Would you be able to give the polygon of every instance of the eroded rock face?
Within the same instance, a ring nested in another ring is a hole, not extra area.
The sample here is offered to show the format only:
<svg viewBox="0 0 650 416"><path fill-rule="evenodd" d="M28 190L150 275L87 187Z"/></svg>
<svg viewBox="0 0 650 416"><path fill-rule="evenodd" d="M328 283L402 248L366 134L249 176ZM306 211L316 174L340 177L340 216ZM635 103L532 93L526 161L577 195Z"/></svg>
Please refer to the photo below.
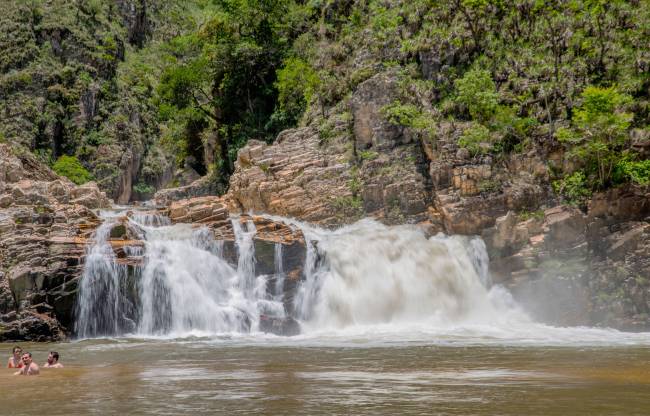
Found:
<svg viewBox="0 0 650 416"><path fill-rule="evenodd" d="M494 280L510 288L515 297L530 311L534 318L563 325L605 325L630 330L650 330L650 285L648 281L650 274L650 228L647 189L643 187L625 187L594 195L587 214L574 207L558 206L547 209L539 217L521 220L512 212L496 220L496 225L482 232L492 261L491 268Z"/></svg>
<svg viewBox="0 0 650 416"><path fill-rule="evenodd" d="M409 137L403 134L404 128L389 123L382 114L382 107L391 104L398 95L397 78L388 74L380 74L360 84L355 92L351 101L351 109L353 120L353 131L357 150L362 151L372 148L380 150L392 148L404 141L409 141Z"/></svg>
<svg viewBox="0 0 650 416"><path fill-rule="evenodd" d="M156 192L153 199L158 206L167 206L175 201L202 196L207 196L219 193L220 189L209 180L211 179L207 177L203 177L194 181L188 185L174 188L163 189Z"/></svg>
<svg viewBox="0 0 650 416"><path fill-rule="evenodd" d="M267 213L295 218L328 227L334 227L354 222L364 216L372 216L388 224L425 222L429 220L427 212L432 196L426 161L421 145L414 134L404 127L391 124L385 119L382 109L398 98L398 83L396 75L388 73L375 76L359 85L349 103L349 112L330 117L326 122L327 128L306 127L281 132L273 146L254 140L239 151L234 175L230 178L230 187L226 197L232 212L246 212Z"/></svg>
<svg viewBox="0 0 650 416"><path fill-rule="evenodd" d="M31 154L18 152L5 145L0 145L0 292L0 340L30 340L39 341L60 339L70 323L73 299L80 274L86 239L100 222L91 209L108 207L111 203L93 182L77 187L66 179L59 178L56 174L38 162Z"/></svg>
<svg viewBox="0 0 650 416"><path fill-rule="evenodd" d="M350 179L349 166L344 155L327 153L320 145L318 133L311 128L284 131L278 138L276 144L269 146L262 142L252 140L239 151L235 172L231 178L227 199L231 212L258 212L297 218L314 223L329 224L341 223L336 217L337 212L334 206L338 198L353 198L347 183Z"/></svg>
<svg viewBox="0 0 650 416"><path fill-rule="evenodd" d="M452 234L480 234L484 229L495 226L495 220L510 211L534 211L543 205L552 202L547 169L539 149L523 154L512 154L504 160L496 161L492 155L469 157L467 151L457 146L458 137L464 129L463 125L440 123L439 130L434 137L423 141L424 152L428 161L428 171L432 181L435 215L442 224L446 232Z"/></svg>

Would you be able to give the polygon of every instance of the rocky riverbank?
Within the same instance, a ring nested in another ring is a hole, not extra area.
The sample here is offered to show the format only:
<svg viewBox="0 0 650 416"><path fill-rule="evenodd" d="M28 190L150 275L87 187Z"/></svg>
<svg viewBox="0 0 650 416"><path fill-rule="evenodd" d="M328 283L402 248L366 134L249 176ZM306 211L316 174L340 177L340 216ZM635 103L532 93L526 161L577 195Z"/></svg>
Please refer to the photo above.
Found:
<svg viewBox="0 0 650 416"><path fill-rule="evenodd" d="M87 248L93 243L92 235L101 222L95 210L111 208L112 204L93 182L79 187L52 172L28 152L21 153L7 145L0 145L0 272L0 340L50 341L65 338L72 331L77 293ZM304 237L299 231L282 223L258 216L242 215L240 223L253 222L257 231L254 238L257 274L272 274L274 270L274 251L276 243L282 244L283 262L287 278L285 284L287 293L292 293L301 275L306 250ZM224 241L224 256L233 264L237 263L233 227L225 201L218 197L201 197L173 202L155 213L168 216L172 222L186 222L210 229L217 238ZM124 218L110 231L110 242L115 252L118 263L137 268L143 257L133 256L124 247L138 247L144 244L138 232ZM292 296L286 296L287 307L292 301Z"/></svg>
<svg viewBox="0 0 650 416"><path fill-rule="evenodd" d="M349 117L332 117L332 131L326 139L321 132L308 128L284 131L273 145L252 141L241 150L225 201L233 212L262 212L298 218L328 227L338 227L368 215L388 224L412 223L420 225L426 233L482 235L488 247L494 280L507 286L538 320L565 325L604 325L633 330L650 329L650 269L647 259L650 203L647 186L627 185L596 194L582 207L560 204L550 185L550 166L566 162L562 151L546 142L532 142L529 151L498 159L492 156L472 156L457 144L464 127L461 123L441 124L434 138L407 127L398 127L385 121L379 109L396 98L395 79L384 73L363 82L352 96Z"/></svg>
<svg viewBox="0 0 650 416"><path fill-rule="evenodd" d="M87 240L100 222L93 209L110 207L110 202L94 183L76 186L66 179L60 177L43 165L29 152L19 152L7 145L0 145L0 340L22 339L38 341L55 340L65 336L66 329L71 323L76 287L82 268L82 260Z"/></svg>

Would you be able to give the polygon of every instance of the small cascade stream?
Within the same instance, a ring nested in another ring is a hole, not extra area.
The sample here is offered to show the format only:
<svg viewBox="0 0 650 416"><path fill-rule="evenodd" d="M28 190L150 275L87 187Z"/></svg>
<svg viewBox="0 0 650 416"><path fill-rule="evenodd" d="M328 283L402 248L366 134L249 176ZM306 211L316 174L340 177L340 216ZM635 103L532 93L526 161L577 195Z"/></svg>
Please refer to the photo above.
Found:
<svg viewBox="0 0 650 416"><path fill-rule="evenodd" d="M109 240L111 230L125 213L105 212L102 216L104 221L95 234L94 244L88 248L84 272L79 291L75 332L79 338L133 334L144 336L176 336L255 332L260 330L260 318L279 319L294 318L301 323L303 331L333 330L362 325L406 325L416 323L441 327L462 324L479 324L527 322L527 316L517 308L507 291L491 285L485 246L480 238L437 236L426 238L422 232L411 226L387 227L369 219L335 231L327 231L282 219L301 229L305 237L306 254L300 282L289 286L283 261L283 243L273 243L273 274L257 274L255 245L256 229L252 221L241 223L238 217L231 222L235 241L230 243L236 256L225 257L224 241L216 240L210 230L185 224L171 225L168 219L154 214L133 212L128 219L128 225L138 233L145 247L125 247L123 252L142 260L134 265L116 258ZM287 288L296 292L288 295Z"/></svg>
<svg viewBox="0 0 650 416"><path fill-rule="evenodd" d="M135 323L133 319L135 308L126 292L130 289L128 268L124 265L118 264L114 251L108 241L110 232L116 222L114 217L108 216L96 231L94 244L88 248L83 275L81 280L77 302L76 314L75 333L82 338L94 337L102 335L132 332L135 328Z"/></svg>

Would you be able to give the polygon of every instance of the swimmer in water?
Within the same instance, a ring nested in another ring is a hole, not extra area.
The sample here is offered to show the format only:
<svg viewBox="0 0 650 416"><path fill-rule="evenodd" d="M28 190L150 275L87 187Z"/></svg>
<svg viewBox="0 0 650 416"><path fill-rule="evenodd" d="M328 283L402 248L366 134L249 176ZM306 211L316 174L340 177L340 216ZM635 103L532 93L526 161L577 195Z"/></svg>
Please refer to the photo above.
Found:
<svg viewBox="0 0 650 416"><path fill-rule="evenodd" d="M22 351L22 349L18 346L14 346L12 351L12 355L13 356L8 359L7 368L21 368L23 367L23 363L21 359Z"/></svg>
<svg viewBox="0 0 650 416"><path fill-rule="evenodd" d="M37 364L33 362L32 358L32 354L28 352L24 352L22 356L23 367L17 372L13 375L38 375L40 372L39 368Z"/></svg>
<svg viewBox="0 0 650 416"><path fill-rule="evenodd" d="M59 361L59 353L55 351L51 351L48 356L47 363L43 364L43 368L63 368L63 366Z"/></svg>

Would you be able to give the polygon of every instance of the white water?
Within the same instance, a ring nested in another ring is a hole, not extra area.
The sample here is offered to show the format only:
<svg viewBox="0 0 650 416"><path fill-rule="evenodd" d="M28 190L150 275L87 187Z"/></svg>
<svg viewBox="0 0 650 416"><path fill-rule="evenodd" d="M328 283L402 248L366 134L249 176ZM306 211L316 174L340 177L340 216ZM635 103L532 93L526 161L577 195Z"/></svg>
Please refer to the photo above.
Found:
<svg viewBox="0 0 650 416"><path fill-rule="evenodd" d="M184 224L171 226L164 218L149 214L130 215L129 223L141 231L145 244L143 265L134 270L133 282L128 282L126 266L116 265L113 251L107 241L110 230L116 223L117 214L103 213L105 221L96 233L95 243L89 250L78 298L76 333L79 337L111 336L132 333L144 336L181 336L192 333L212 334L219 333L256 331L260 314L269 313L279 317L284 314L283 304L266 294L266 276L255 277L253 241L255 230L252 222L241 227L238 221L233 221L239 261L236 268L223 258L223 241L216 241L210 231L204 228L196 229ZM135 287L135 305L124 311L115 305L118 299L126 299L123 287L130 285ZM129 316L130 326L112 324L120 321L120 315ZM138 255L140 250L126 247L126 253Z"/></svg>
<svg viewBox="0 0 650 416"><path fill-rule="evenodd" d="M308 305L302 305L302 311L311 306L313 311L306 313L308 328L320 330L362 325L383 324L399 325L421 323L433 326L456 326L463 323L491 324L529 321L525 314L516 308L506 291L490 292L483 282L487 282L486 270L475 266L483 260L484 250L476 258L468 247L481 246L464 237L436 236L428 239L414 227L386 227L373 221L363 221L321 238L317 246L326 259L312 272L317 278L309 282L318 287L306 289L306 293L312 293Z"/></svg>
<svg viewBox="0 0 650 416"><path fill-rule="evenodd" d="M131 334L138 337L228 336L243 341L277 343L278 338L257 333L260 315L293 316L301 322L303 334L290 339L297 343L380 342L470 343L618 344L650 344L650 334L628 334L612 330L588 328L556 328L532 322L504 288L491 285L485 246L479 238L436 236L427 239L417 228L408 226L388 227L367 219L335 231L327 231L292 222L305 234L307 252L303 278L297 289L293 305L287 311L283 305L285 277L282 245L275 245L275 276L255 275L254 224L233 221L237 260L230 263L223 258L224 242L215 240L208 229L194 229L188 225L165 225L164 220L133 216L131 222L142 230L146 239L144 264L137 270L136 311L130 326L128 316L135 306L116 302L125 293L126 268L114 265L113 253L105 240L113 218L105 214L106 222L98 229L95 245L90 248L80 292L76 333L81 337ZM111 327L112 320L122 323Z"/></svg>
<svg viewBox="0 0 650 416"><path fill-rule="evenodd" d="M82 338L127 332L135 328L135 323L131 318L135 308L124 294L128 288L128 269L124 266L117 264L114 252L108 241L110 231L117 221L112 217L107 217L103 224L96 230L95 243L87 251L84 270L80 284L79 293L84 295L80 296L77 303L75 330L76 334Z"/></svg>

